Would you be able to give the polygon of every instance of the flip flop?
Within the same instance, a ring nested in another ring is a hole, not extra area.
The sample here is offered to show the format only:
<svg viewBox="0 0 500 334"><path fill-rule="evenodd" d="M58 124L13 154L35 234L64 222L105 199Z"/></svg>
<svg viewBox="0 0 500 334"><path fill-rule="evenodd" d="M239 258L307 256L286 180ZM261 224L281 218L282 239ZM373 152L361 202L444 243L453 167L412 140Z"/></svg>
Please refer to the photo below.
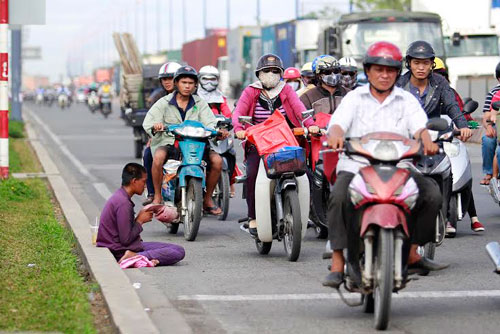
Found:
<svg viewBox="0 0 500 334"><path fill-rule="evenodd" d="M204 207L203 210L205 214L213 215L215 216L219 216L223 214L222 209L220 207L214 206L212 207Z"/></svg>
<svg viewBox="0 0 500 334"><path fill-rule="evenodd" d="M491 180L493 176L489 174L486 174L484 178L480 181L480 185L488 185L490 184L490 180Z"/></svg>

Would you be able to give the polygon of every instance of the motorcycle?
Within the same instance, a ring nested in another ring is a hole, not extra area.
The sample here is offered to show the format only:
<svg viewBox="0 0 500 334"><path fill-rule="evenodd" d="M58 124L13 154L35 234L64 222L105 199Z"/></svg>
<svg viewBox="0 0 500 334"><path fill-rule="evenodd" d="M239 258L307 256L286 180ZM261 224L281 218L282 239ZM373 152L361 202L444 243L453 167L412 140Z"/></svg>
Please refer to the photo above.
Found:
<svg viewBox="0 0 500 334"><path fill-rule="evenodd" d="M39 93L36 95L36 99L35 101L37 105L42 105L43 101L44 103L44 98L43 93Z"/></svg>
<svg viewBox="0 0 500 334"><path fill-rule="evenodd" d="M100 97L101 112L106 119L112 111L111 106L111 95L108 93L102 93Z"/></svg>
<svg viewBox="0 0 500 334"><path fill-rule="evenodd" d="M63 94L59 94L58 99L58 104L61 109L67 108L68 106L68 96L66 94L62 93Z"/></svg>
<svg viewBox="0 0 500 334"><path fill-rule="evenodd" d="M188 241L194 241L198 233L203 211L203 190L205 187L205 164L202 160L209 139L216 136L218 132L212 129L204 127L202 123L190 120L187 120L182 123L168 126L165 131L172 133L179 144L181 155L181 161L172 160L168 160L164 167L164 184L162 187L162 196L165 201L174 202L177 207L179 219L166 224L170 234L176 234L180 223L184 223L184 238Z"/></svg>
<svg viewBox="0 0 500 334"><path fill-rule="evenodd" d="M95 112L99 107L99 99L96 92L94 91L93 91L89 94L88 98L87 103L91 113L95 113Z"/></svg>
<svg viewBox="0 0 500 334"><path fill-rule="evenodd" d="M309 182L306 174L306 167L304 150L299 147L291 147L287 149L282 149L262 156L259 165L255 189L256 207L257 236L255 238L256 247L259 253L265 255L270 252L273 239L284 242L284 247L288 260L293 262L297 260L300 254L302 239L305 235L308 221L310 201L309 196ZM239 116L239 122L251 126L245 130L248 131L254 127L251 116ZM261 143L255 142L257 149ZM283 117L282 122L288 127ZM281 116L281 114L275 112L275 114Z"/></svg>
<svg viewBox="0 0 500 334"><path fill-rule="evenodd" d="M368 165L361 168L351 181L348 189L351 200L355 208L359 223L359 244L364 250L358 252L358 246L351 243L348 249L348 260L345 275L345 289L349 292L361 292L361 299L354 303L346 299L340 289L337 290L342 300L349 306L363 306L366 313L374 313L374 325L377 330L385 330L388 326L391 310L392 293L403 289L406 285L403 268L403 243L409 236L406 216L417 202L418 194L418 187L407 169L397 167L399 162L406 159L413 159L420 156L421 146L419 142L394 133L382 132L374 132L359 138L346 138L344 152L348 158L363 157L369 161ZM428 121L427 128L433 130L443 129L448 125L444 120L437 119Z"/></svg>
<svg viewBox="0 0 500 334"><path fill-rule="evenodd" d="M215 204L220 207L223 213L217 217L220 220L226 220L229 210L230 186L230 180L232 176L229 174L227 157L223 156L225 153L229 153L234 156L236 155L232 139L228 138L220 140L216 138L210 139L210 145L213 151L221 155L223 162L223 166L219 180L212 196ZM226 118L222 115L216 115L218 129L225 129L229 131L233 128L231 119Z"/></svg>
<svg viewBox="0 0 500 334"><path fill-rule="evenodd" d="M469 156L465 144L460 140L454 137L451 142L443 142L443 148L450 160L452 169L453 180L452 191L449 203L449 211L448 220L453 227L457 228L457 222L461 221L468 209L472 193L472 170ZM469 100L464 106L464 114L470 114L476 110L478 106L477 102L473 100ZM449 237L454 237L454 234L449 234Z"/></svg>

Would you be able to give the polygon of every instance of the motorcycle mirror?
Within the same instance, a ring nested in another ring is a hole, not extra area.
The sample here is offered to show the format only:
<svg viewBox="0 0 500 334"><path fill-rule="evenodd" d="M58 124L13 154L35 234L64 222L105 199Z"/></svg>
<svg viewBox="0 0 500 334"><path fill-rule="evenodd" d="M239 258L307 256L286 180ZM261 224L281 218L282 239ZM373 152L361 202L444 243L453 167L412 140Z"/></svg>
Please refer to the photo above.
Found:
<svg viewBox="0 0 500 334"><path fill-rule="evenodd" d="M471 100L466 101L468 102L464 104L463 110L464 114L470 114L474 112L478 107L478 102L471 99Z"/></svg>
<svg viewBox="0 0 500 334"><path fill-rule="evenodd" d="M302 117L302 119L306 119L312 117L314 113L314 109L308 109L310 110L306 110L301 113Z"/></svg>
<svg viewBox="0 0 500 334"><path fill-rule="evenodd" d="M496 110L496 111L500 110L500 101L497 101L491 104L492 109Z"/></svg>
<svg viewBox="0 0 500 334"><path fill-rule="evenodd" d="M440 131L442 131L446 130L449 126L448 122L444 119L440 118L432 118L427 122L426 127L429 130Z"/></svg>
<svg viewBox="0 0 500 334"><path fill-rule="evenodd" d="M247 124L252 125L251 120L252 122L252 117L250 116L239 116L238 119L239 122L243 124Z"/></svg>

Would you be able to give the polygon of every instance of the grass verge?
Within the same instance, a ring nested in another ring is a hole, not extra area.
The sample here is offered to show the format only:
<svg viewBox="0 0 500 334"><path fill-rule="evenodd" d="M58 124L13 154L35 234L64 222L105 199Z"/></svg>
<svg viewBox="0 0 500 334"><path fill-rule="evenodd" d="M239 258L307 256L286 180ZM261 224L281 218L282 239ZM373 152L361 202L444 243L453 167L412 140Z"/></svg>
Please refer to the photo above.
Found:
<svg viewBox="0 0 500 334"><path fill-rule="evenodd" d="M72 234L56 217L57 208L44 180L40 179L19 180L11 178L0 182L0 247L4 259L0 263L0 330L15 331L54 331L64 333L95 333L93 310L89 300L89 294L98 293L98 286L89 282L78 272L79 260L75 252L75 241ZM22 139L13 139L10 154L12 172L27 172L25 166L33 168L33 172L39 171L38 162L27 142Z"/></svg>

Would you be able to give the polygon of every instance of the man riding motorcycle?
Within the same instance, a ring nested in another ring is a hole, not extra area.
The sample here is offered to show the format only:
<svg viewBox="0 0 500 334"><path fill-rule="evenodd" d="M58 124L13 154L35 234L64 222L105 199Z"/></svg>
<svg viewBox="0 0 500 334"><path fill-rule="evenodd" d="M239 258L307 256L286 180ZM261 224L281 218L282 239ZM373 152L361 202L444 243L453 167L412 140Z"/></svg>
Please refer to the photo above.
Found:
<svg viewBox="0 0 500 334"><path fill-rule="evenodd" d="M354 89L358 87L357 78L358 71L357 64L356 60L351 57L344 57L339 60L339 63L342 77L341 78L341 83L343 87L350 89Z"/></svg>
<svg viewBox="0 0 500 334"><path fill-rule="evenodd" d="M300 96L300 99L307 109L314 109L316 114L317 113L321 112L329 114L333 113L342 99L349 90L341 86L340 67L337 60L333 56L327 55L323 55L316 58L313 62L312 69L316 76L317 85Z"/></svg>
<svg viewBox="0 0 500 334"><path fill-rule="evenodd" d="M158 73L158 77L161 87L159 87L152 92L148 99L148 105L151 106L155 104L159 99L173 92L174 90L174 76L176 72L181 66L181 65L175 62L167 62L161 66ZM153 158L150 145L152 140L149 140L143 154L143 163L147 173L147 182L148 198L143 203L144 206L152 203L155 193L152 176L152 170Z"/></svg>
<svg viewBox="0 0 500 334"><path fill-rule="evenodd" d="M316 82L315 75L312 69L312 62L307 62L302 66L301 71L301 77L303 84L303 88L302 88L296 92L299 97L304 93L310 89L314 88L316 86Z"/></svg>
<svg viewBox="0 0 500 334"><path fill-rule="evenodd" d="M193 94L198 82L198 74L195 69L190 66L183 66L176 71L174 78L175 91L157 101L148 112L143 123L144 130L152 137L151 146L153 157L152 175L155 192L153 203L158 204L163 202L161 191L161 187L163 179L163 165L168 158L177 159L181 151L175 146L175 139L172 134L160 131L165 130L165 126L181 123L186 120L193 120L201 122L206 127L214 128L217 122L207 103L198 96ZM221 209L215 206L212 199L212 193L219 179L222 167L222 158L216 153L207 148L204 159L207 163L206 194L205 192L203 205L205 213L216 215L221 215ZM227 132L222 135L227 138Z"/></svg>
<svg viewBox="0 0 500 334"><path fill-rule="evenodd" d="M444 77L433 72L435 65L435 53L431 45L424 41L416 41L410 44L406 53L405 64L409 71L399 78L397 85L416 97L427 114L428 118L439 118L442 114L447 115L452 119L456 127L460 129L460 140L465 141L472 135L472 131L468 127L468 123L461 111L455 98L455 94ZM446 234L453 234L457 231L448 221L446 229Z"/></svg>
<svg viewBox="0 0 500 334"><path fill-rule="evenodd" d="M210 65L200 67L199 76L199 83L197 94L206 101L214 114L215 115L222 115L227 118L231 119L232 116L231 111L227 103L227 99L218 88L220 76L220 74L217 68ZM230 177L233 175L236 165L236 157L228 151L223 156L225 157L228 163L228 173ZM230 190L230 196L234 197L235 192L234 187L234 183L231 183Z"/></svg>
<svg viewBox="0 0 500 334"><path fill-rule="evenodd" d="M302 127L300 122L302 118L301 112L307 110L304 106L293 89L281 80L284 71L281 59L277 56L273 54L265 54L259 60L255 72L258 80L245 88L233 113L232 120L235 134L238 139L245 139L246 135L244 127L239 121L239 116L252 116L254 124L262 123L268 118L277 110L283 114L291 126ZM255 185L260 161L260 157L255 146L247 142L245 146L246 168L247 173L246 186L247 193L246 198L248 209L249 227L249 231L252 235L257 236L257 227L255 209ZM312 125L309 130L315 134L319 131L318 127ZM308 126L313 124L312 119L307 119L304 123Z"/></svg>
<svg viewBox="0 0 500 334"><path fill-rule="evenodd" d="M364 68L369 84L347 93L331 119L328 132L328 145L334 149L343 149L344 137L358 137L381 130L396 133L406 137L413 136L422 142L424 154L436 154L438 147L431 139L426 127L427 117L422 108L413 96L395 85L402 68L402 54L396 45L386 42L376 42L369 47L363 62ZM338 175L330 195L328 215L331 245L333 250L331 271L322 285L337 288L343 281L345 260L342 251L350 244L359 242L359 227L355 218L355 210L348 193L348 187L355 174L364 164L342 155L337 166ZM408 268L428 270L438 270L446 267L424 258L417 254L417 247L433 240L435 232L435 220L441 205L441 194L435 181L416 173L411 174L419 190L419 198L408 219L411 240L405 242L405 249L410 252L407 260ZM348 254L348 261L350 266L359 266L359 254Z"/></svg>

